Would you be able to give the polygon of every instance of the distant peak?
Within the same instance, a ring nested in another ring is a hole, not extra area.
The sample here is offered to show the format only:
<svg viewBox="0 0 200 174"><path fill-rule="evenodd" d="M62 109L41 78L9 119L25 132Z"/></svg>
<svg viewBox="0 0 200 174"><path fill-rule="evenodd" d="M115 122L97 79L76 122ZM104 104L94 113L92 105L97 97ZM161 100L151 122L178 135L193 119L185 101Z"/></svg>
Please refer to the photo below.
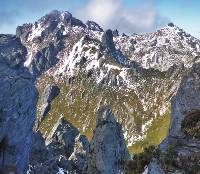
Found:
<svg viewBox="0 0 200 174"><path fill-rule="evenodd" d="M50 21L55 20L65 20L67 21L72 18L72 14L66 11L62 11L54 10L52 11L44 16L45 17L43 17L39 20L42 22L52 20Z"/></svg>
<svg viewBox="0 0 200 174"><path fill-rule="evenodd" d="M171 22L167 24L169 25L167 26L171 27L175 27L174 23Z"/></svg>
<svg viewBox="0 0 200 174"><path fill-rule="evenodd" d="M92 21L87 21L86 24L88 28L89 29L95 31L103 32L103 30L96 22Z"/></svg>
<svg viewBox="0 0 200 174"><path fill-rule="evenodd" d="M61 16L64 21L67 21L73 17L71 13L67 11L65 11L61 13Z"/></svg>

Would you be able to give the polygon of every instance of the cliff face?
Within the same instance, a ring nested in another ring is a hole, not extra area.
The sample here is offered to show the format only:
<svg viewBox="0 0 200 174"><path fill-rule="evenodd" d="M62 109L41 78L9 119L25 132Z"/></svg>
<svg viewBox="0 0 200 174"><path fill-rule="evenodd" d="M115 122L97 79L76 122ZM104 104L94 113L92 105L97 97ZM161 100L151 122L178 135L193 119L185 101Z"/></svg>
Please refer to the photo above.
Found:
<svg viewBox="0 0 200 174"><path fill-rule="evenodd" d="M114 115L109 107L105 106L99 109L96 118L96 127L94 131L94 135L90 144L85 136L79 134L79 131L62 117L60 119L54 127L51 134L46 141L42 138L41 133L38 132L34 134L34 139L31 153L30 158L30 167L28 171L29 174L45 174L49 172L54 173L61 171L65 173L73 173L80 174L84 173L89 174L111 174L124 173L124 165L126 161L130 159L130 158L123 134L122 127L119 123L116 122Z"/></svg>
<svg viewBox="0 0 200 174"><path fill-rule="evenodd" d="M181 83L176 95L172 100L172 104L171 121L170 126L169 133L166 139L160 144L159 148L161 152L161 155L159 159L160 163L160 167L158 167L156 171L161 170L161 168L167 173L171 171L173 172L188 173L197 174L200 170L200 166L198 162L200 159L200 144L199 146L200 140L199 132L200 110L199 112L200 105L199 100L200 102L200 73L199 68L200 70L200 64L195 64L192 68L190 73L186 76L184 78ZM151 162L149 170L155 169L155 162L153 166ZM148 173L154 173L153 171Z"/></svg>
<svg viewBox="0 0 200 174"><path fill-rule="evenodd" d="M34 81L32 77L27 69L23 67L23 60L25 59L26 51L25 47L23 47L19 39L14 36L6 35L0 35L0 92L0 153L1 151L0 160L0 169L1 173L10 171L21 173L25 173L27 169L28 165L28 161L30 148L32 140L33 128L36 117L36 113L37 91L34 85Z"/></svg>
<svg viewBox="0 0 200 174"><path fill-rule="evenodd" d="M34 133L33 142L31 149L29 167L28 174L35 174L58 173L62 171L64 173L74 173L78 174L83 172L86 162L87 158L87 154L89 146L89 142L85 136L79 134L79 131L70 123L62 117L61 117L55 125L49 137L45 140L42 135L39 131Z"/></svg>
<svg viewBox="0 0 200 174"><path fill-rule="evenodd" d="M101 174L107 174L124 173L124 164L130 157L125 142L121 125L115 121L115 119L114 115L110 109L111 108L109 108L105 106L101 108L100 108L96 116L96 127L94 131L94 135L90 143L87 162L87 174L94 174L92 173Z"/></svg>

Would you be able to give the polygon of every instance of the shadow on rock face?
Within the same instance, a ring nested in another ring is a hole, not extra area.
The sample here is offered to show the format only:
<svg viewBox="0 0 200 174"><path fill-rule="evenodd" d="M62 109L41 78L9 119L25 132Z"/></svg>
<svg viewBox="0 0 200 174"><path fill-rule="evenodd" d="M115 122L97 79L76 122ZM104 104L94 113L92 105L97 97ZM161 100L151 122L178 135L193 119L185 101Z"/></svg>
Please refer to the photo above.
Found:
<svg viewBox="0 0 200 174"><path fill-rule="evenodd" d="M7 35L0 35L0 92L0 114L1 118L0 129L0 167L1 171L10 171L15 173L17 172L20 174L26 172L28 165L28 160L30 145L31 145L32 131L36 115L37 91L34 85L34 80L27 69L23 67L23 63L27 52L25 48L22 45L19 39L15 38L15 36Z"/></svg>
<svg viewBox="0 0 200 174"><path fill-rule="evenodd" d="M35 132L31 149L30 160L30 166L28 174L45 174L49 172L52 173L57 173L61 170L64 172L82 174L87 159L86 155L89 147L89 143L87 139L84 135L80 135L78 130L70 123L62 117L61 117L55 125L51 133L46 140L42 136L41 132Z"/></svg>

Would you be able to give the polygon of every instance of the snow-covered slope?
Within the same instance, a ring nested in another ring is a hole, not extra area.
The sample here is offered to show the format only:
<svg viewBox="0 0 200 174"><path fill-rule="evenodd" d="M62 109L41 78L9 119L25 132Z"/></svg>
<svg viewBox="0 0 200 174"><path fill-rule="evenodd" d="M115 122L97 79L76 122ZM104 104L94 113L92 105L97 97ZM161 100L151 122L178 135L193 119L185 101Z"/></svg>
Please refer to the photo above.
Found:
<svg viewBox="0 0 200 174"><path fill-rule="evenodd" d="M71 122L90 138L95 124L95 113L102 104L106 104L110 105L118 119L123 125L125 136L129 146L139 143L136 141L143 141L143 146L159 143L165 136L167 132L169 123L170 100L176 92L182 77L193 64L195 62L199 60L200 50L200 41L172 24L153 33L149 33L142 35L131 35L133 36L120 35L116 32L109 30L105 31L95 22L89 21L85 24L67 12L54 11L32 24L25 24L17 28L17 35L28 50L25 65L38 79L37 85L41 96L45 88L49 83L53 83L60 87L61 93L52 104L51 108L40 127L45 136L47 135L58 118L63 115ZM41 98L38 103L38 116L39 118L43 105ZM151 132L154 128L154 134Z"/></svg>
<svg viewBox="0 0 200 174"><path fill-rule="evenodd" d="M176 26L170 23L168 26L157 31L153 33L149 33L144 35L120 36L116 37L115 40L116 46L131 60L138 62L142 67L147 68L153 68L158 69L161 71L165 71L175 64L179 64L183 63L187 67L191 67L196 56L199 56L200 50L200 41Z"/></svg>

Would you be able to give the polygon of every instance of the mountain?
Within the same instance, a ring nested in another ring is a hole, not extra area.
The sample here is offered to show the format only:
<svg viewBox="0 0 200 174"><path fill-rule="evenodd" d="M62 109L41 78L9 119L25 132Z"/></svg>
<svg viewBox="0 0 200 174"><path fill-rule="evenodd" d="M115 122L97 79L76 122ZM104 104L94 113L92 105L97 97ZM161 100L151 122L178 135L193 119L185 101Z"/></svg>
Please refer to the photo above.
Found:
<svg viewBox="0 0 200 174"><path fill-rule="evenodd" d="M62 115L79 129L84 134L91 140L93 130L95 126L95 113L102 104L110 105L114 112L117 116L117 120L123 124L126 139L131 151L141 151L144 146L159 144L166 135L168 130L170 109L170 101L172 97L176 92L183 76L192 66L194 62L198 62L200 53L200 41L188 34L178 27L171 23L166 27L155 32L142 35L135 34L130 36L124 35L119 35L118 31L104 30L99 25L91 21L85 23L75 18L68 12L52 11L33 24L25 24L17 28L17 36L28 51L24 64L37 79L37 88L39 92L38 113L38 123L41 117L44 118L41 124L36 124L43 133L47 137L51 129L60 116ZM43 92L48 84L55 84L60 90L60 94L51 104L51 109L46 108L47 104L43 102ZM153 137L156 130L157 138ZM44 114L45 109L50 110Z"/></svg>
<svg viewBox="0 0 200 174"><path fill-rule="evenodd" d="M199 143L200 139L199 128L200 119L199 110L200 93L199 88L200 76L199 71L200 65L198 64L194 64L190 72L184 77L176 94L173 98L172 102L171 121L170 126L169 133L167 137L159 146L160 155L158 155L152 159L148 167L148 173L153 174L157 173L159 174L163 173L164 174L171 172L172 173L188 173L195 174L200 172L200 166L198 162L200 159L200 148Z"/></svg>
<svg viewBox="0 0 200 174"><path fill-rule="evenodd" d="M30 164L29 172L44 173L48 171L54 172L66 170L80 172L87 171L91 173L96 170L108 172L112 170L119 170L123 172L123 167L129 155L125 146L125 140L130 153L141 152L147 147L160 144L163 139L168 136L160 146L160 151L165 151L175 140L181 138L182 146L176 145L176 152L184 152L185 147L193 146L192 150L198 149L197 143L192 145L182 137L178 137L184 132L195 138L194 132L191 127L181 128L184 112L198 108L198 84L190 84L191 78L198 76L198 64L200 56L200 41L171 23L155 32L142 35L135 34L128 36L124 34L120 35L118 31L104 30L96 23L92 21L84 23L74 17L68 12L53 11L32 24L27 24L17 27L15 35L0 35L0 77L3 81L0 85L2 92L0 96L0 119L1 123L0 144L0 150L2 154L2 165L0 165L0 171L8 170L6 167L21 174L27 170L27 165ZM149 170L155 171L155 166L160 166L160 162L165 160L157 158L150 162ZM187 166L193 166L184 160L180 164L176 157L180 158L180 154L173 159L179 167L183 164ZM107 106L105 112L101 112L103 104ZM190 158L189 149L187 149L186 157ZM98 123L98 117L104 119ZM107 137L112 136L112 143ZM119 151L125 153L120 156ZM188 102L192 104L187 108ZM195 120L193 116L189 121ZM193 93L189 91L194 88ZM167 135L170 126L169 136ZM111 148L105 150L104 147ZM97 151L100 147L101 152Z"/></svg>

